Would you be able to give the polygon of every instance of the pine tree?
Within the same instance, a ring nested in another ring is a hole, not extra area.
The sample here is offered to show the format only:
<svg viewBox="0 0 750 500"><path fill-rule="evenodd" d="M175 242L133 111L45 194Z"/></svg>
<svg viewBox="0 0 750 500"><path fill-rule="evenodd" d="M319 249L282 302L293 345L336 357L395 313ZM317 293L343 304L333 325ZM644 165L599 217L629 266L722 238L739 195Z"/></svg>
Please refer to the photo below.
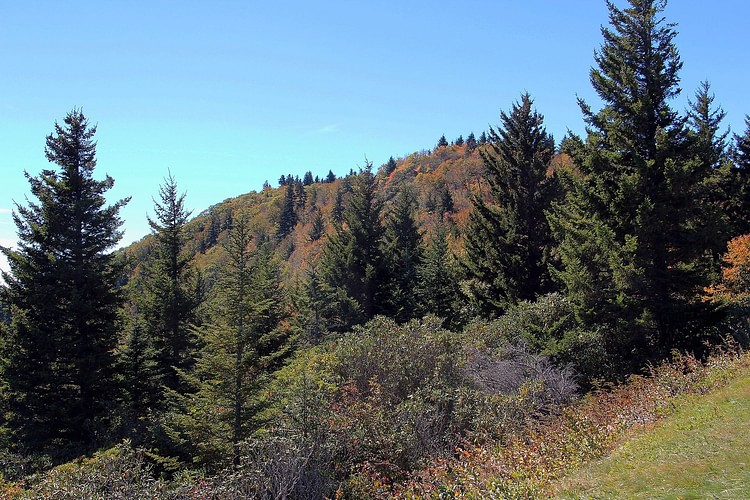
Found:
<svg viewBox="0 0 750 500"><path fill-rule="evenodd" d="M449 189L444 185L441 192L440 202L441 216L447 213L453 213L455 209L453 198Z"/></svg>
<svg viewBox="0 0 750 500"><path fill-rule="evenodd" d="M344 190L339 187L336 191L334 201L334 205L332 209L331 218L334 224L340 225L343 221L344 207Z"/></svg>
<svg viewBox="0 0 750 500"><path fill-rule="evenodd" d="M666 1L630 0L629 8L620 9L608 2L611 28L602 28L604 43L594 57L598 67L591 70L591 83L605 106L595 114L585 102L580 103L589 130L586 142L576 138L567 141L577 172L565 176L569 192L565 202L557 207L550 221L560 242L561 271L558 275L578 319L586 327L598 327L607 333L606 341L611 355L620 362L631 361L636 365L649 357L662 355L677 346L687 347L710 316L696 296L707 283L701 259L707 258L707 250L695 242L705 241L703 213L707 199L701 189L708 171L692 155L693 149L682 119L670 108L669 101L680 93L678 72L683 65L673 41L677 31L661 17Z"/></svg>
<svg viewBox="0 0 750 500"><path fill-rule="evenodd" d="M480 192L472 198L473 205L466 231L466 257L463 264L474 284L473 290L484 313L490 316L522 300L530 300L550 290L551 282L547 267L553 242L544 212L548 209L557 193L555 178L548 176L547 171L554 152L554 141L544 128L542 115L532 109L532 100L528 94L523 94L519 103L514 103L509 113L501 112L502 127L496 131L491 127L489 147L480 153L484 162L488 189L487 201Z"/></svg>
<svg viewBox="0 0 750 500"><path fill-rule="evenodd" d="M308 186L313 184L314 180L313 175L311 171L307 171L304 175L303 180L302 182L304 186Z"/></svg>
<svg viewBox="0 0 750 500"><path fill-rule="evenodd" d="M154 409L158 407L158 399L160 392L158 384L160 380L157 362L157 354L148 333L142 317L137 311L133 311L126 332L126 336L118 354L117 372L122 380L122 386L124 393L124 405L125 411L123 417L130 417L124 420L128 427L125 432L137 446L146 439L146 427L144 419Z"/></svg>
<svg viewBox="0 0 750 500"><path fill-rule="evenodd" d="M479 142L480 145L483 145L487 143L487 137L486 132L483 131L480 135Z"/></svg>
<svg viewBox="0 0 750 500"><path fill-rule="evenodd" d="M324 282L332 291L332 298L336 301L341 312L341 323L331 328L341 331L367 320L383 310L384 275L385 271L381 245L384 232L384 228L381 220L382 202L377 198L375 177L372 173L372 164L368 163L353 179L352 192L348 203L343 212L343 222L336 225L336 232L330 236L323 250L321 272Z"/></svg>
<svg viewBox="0 0 750 500"><path fill-rule="evenodd" d="M325 223L322 216L321 210L316 208L314 211L315 213L308 237L311 242L318 241L325 233Z"/></svg>
<svg viewBox="0 0 750 500"><path fill-rule="evenodd" d="M154 257L147 263L142 295L136 299L143 316L156 356L156 370L159 380L157 385L178 390L180 382L176 370L185 370L191 366L195 340L190 330L197 320L196 311L202 299L201 292L200 275L194 272L190 264L190 258L183 253L185 225L191 213L184 206L185 193L180 193L174 178L170 172L159 189L159 200L154 200L155 218L147 217L155 240Z"/></svg>
<svg viewBox="0 0 750 500"><path fill-rule="evenodd" d="M418 276L417 293L420 313L424 315L431 314L446 320L446 326L450 328L457 328L459 321L459 308L458 304L460 293L458 285L459 281L459 273L451 256L448 244L448 231L444 222L439 220L418 268Z"/></svg>
<svg viewBox="0 0 750 500"><path fill-rule="evenodd" d="M333 183L336 179L336 177L332 170L329 170L328 174L327 174L325 182L328 183Z"/></svg>
<svg viewBox="0 0 750 500"><path fill-rule="evenodd" d="M457 139L454 142L455 145L460 147L464 145L464 140L462 135L459 135Z"/></svg>
<svg viewBox="0 0 750 500"><path fill-rule="evenodd" d="M734 135L735 147L732 156L733 163L727 188L728 206L728 214L732 223L732 231L734 236L750 233L750 116L746 116L745 120L746 128L742 135Z"/></svg>
<svg viewBox="0 0 750 500"><path fill-rule="evenodd" d="M477 145L477 141L472 131L468 136L466 140L466 149L467 153L471 152L475 149Z"/></svg>
<svg viewBox="0 0 750 500"><path fill-rule="evenodd" d="M385 165L384 170L385 175L388 176L396 170L397 166L395 159L391 156L388 161Z"/></svg>
<svg viewBox="0 0 750 500"><path fill-rule="evenodd" d="M716 108L713 104L715 97L710 91L709 82L702 82L695 96L695 101L689 101L687 120L689 138L692 150L693 160L696 164L696 176L702 181L695 187L697 196L704 202L699 206L703 209L701 224L706 229L698 233L704 238L699 244L709 252L712 258L704 262L711 267L705 271L718 279L720 271L721 255L726 251L726 243L733 235L729 201L730 193L734 186L731 177L731 163L728 157L727 138L730 132L721 130L721 123L727 114L720 108Z"/></svg>
<svg viewBox="0 0 750 500"><path fill-rule="evenodd" d="M297 223L297 216L295 208L295 186L293 182L286 185L285 194L279 218L279 224L277 234L278 238L283 238L293 230Z"/></svg>
<svg viewBox="0 0 750 500"><path fill-rule="evenodd" d="M300 182L295 182L294 187L294 207L297 212L303 212L307 202L307 194L302 183Z"/></svg>
<svg viewBox="0 0 750 500"><path fill-rule="evenodd" d="M289 334L281 325L285 300L281 286L278 266L268 249L254 251L251 246L252 230L246 215L237 218L224 247L227 259L223 267L217 294L211 302L210 322L197 330L202 343L193 371L180 373L190 391L184 394L169 393L177 402L180 410L171 416L171 425L183 440L182 444L203 464L221 464L231 455L233 465L239 466L240 450L238 444L260 426L259 413L266 406L260 390L267 384L270 374L277 370L290 351Z"/></svg>
<svg viewBox="0 0 750 500"><path fill-rule="evenodd" d="M442 147L446 147L449 145L445 135L441 135L436 147L438 148Z"/></svg>
<svg viewBox="0 0 750 500"><path fill-rule="evenodd" d="M387 223L385 234L385 245L383 253L386 260L390 275L390 281L386 298L388 315L401 324L417 316L417 271L423 252L421 241L422 236L414 216L417 206L416 194L407 186L398 192L392 211Z"/></svg>
<svg viewBox="0 0 750 500"><path fill-rule="evenodd" d="M24 206L17 205L13 216L19 239L17 250L2 249L10 264L10 273L2 273L13 318L0 358L4 389L1 397L8 425L19 450L52 451L62 458L87 451L107 441L106 420L109 405L115 398L114 355L118 332L118 309L124 301L118 285L123 270L110 251L121 238L119 211L129 201L125 199L106 206L105 194L114 184L113 178L96 181L93 176L96 165L95 126L90 126L82 111L73 109L46 139L45 157L60 169L45 169L38 177L26 176L36 201Z"/></svg>

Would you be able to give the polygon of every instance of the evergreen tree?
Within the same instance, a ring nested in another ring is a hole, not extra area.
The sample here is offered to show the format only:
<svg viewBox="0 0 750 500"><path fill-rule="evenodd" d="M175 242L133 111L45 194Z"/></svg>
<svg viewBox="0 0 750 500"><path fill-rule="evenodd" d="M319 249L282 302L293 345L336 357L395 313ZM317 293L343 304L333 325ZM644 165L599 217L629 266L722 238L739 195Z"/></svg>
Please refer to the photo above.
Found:
<svg viewBox="0 0 750 500"><path fill-rule="evenodd" d="M344 190L339 187L336 191L334 201L334 205L332 209L331 218L335 225L339 225L343 222L344 206Z"/></svg>
<svg viewBox="0 0 750 500"><path fill-rule="evenodd" d="M464 140L462 135L458 135L460 136L455 140L454 144L459 147L464 145Z"/></svg>
<svg viewBox="0 0 750 500"><path fill-rule="evenodd" d="M320 210L316 208L315 213L310 231L308 236L310 241L318 241L325 233L325 224Z"/></svg>
<svg viewBox="0 0 750 500"><path fill-rule="evenodd" d="M122 270L110 252L121 237L119 212L128 199L106 206L105 194L115 183L109 176L100 182L93 177L96 161L95 126L91 127L81 111L74 109L65 117L63 125L56 123L54 133L46 137L46 160L58 166L59 170L45 169L37 178L26 174L32 194L39 201L17 206L13 216L19 239L17 250L1 249L9 261L10 273L4 273L6 298L12 309L12 322L0 356L3 389L1 397L6 420L20 451L53 451L60 459L85 452L107 441L106 420L109 405L115 398L114 355L118 332L118 309L124 301L118 285Z"/></svg>
<svg viewBox="0 0 750 500"><path fill-rule="evenodd" d="M468 136L466 140L466 144L467 148L466 149L468 153L472 152L476 147L477 145L477 141L472 131Z"/></svg>
<svg viewBox="0 0 750 500"><path fill-rule="evenodd" d="M550 221L560 242L561 271L557 275L565 288L576 317L586 327L598 327L607 332L606 343L611 354L618 362L632 361L637 364L650 357L664 354L674 347L691 345L704 322L710 319L705 305L696 300L698 292L707 284L702 261L708 254L697 242L704 241L706 198L702 188L708 170L695 157L683 120L670 108L669 101L680 93L678 73L682 65L673 41L677 31L660 16L667 2L654 0L630 0L629 8L620 9L608 2L611 28L603 28L604 43L595 56L598 67L591 70L591 83L605 106L595 114L583 100L581 106L588 128L588 140L572 139L568 146L578 172L565 175L569 192L564 204L557 207Z"/></svg>
<svg viewBox="0 0 750 500"><path fill-rule="evenodd" d="M443 186L441 193L440 202L441 212L441 216L446 213L453 213L455 208L453 198L447 186Z"/></svg>
<svg viewBox="0 0 750 500"><path fill-rule="evenodd" d="M446 326L450 328L457 328L459 324L459 300L460 294L458 278L459 274L448 247L448 231L444 222L439 220L431 239L418 268L418 274L417 293L419 305L419 310L423 315L431 314L446 320Z"/></svg>
<svg viewBox="0 0 750 500"><path fill-rule="evenodd" d="M160 393L158 385L160 379L156 359L158 358L142 317L138 312L134 311L127 328L124 343L118 354L118 362L117 371L122 380L124 395L125 416L130 417L125 419L125 423L128 427L124 432L138 445L143 443L146 438L146 428L144 419L154 408L158 407L158 397Z"/></svg>
<svg viewBox="0 0 750 500"><path fill-rule="evenodd" d="M417 206L416 194L407 186L397 194L392 211L387 223L384 253L390 273L390 282L388 293L386 297L388 315L400 323L405 322L416 317L417 311L417 271L423 252L421 241L421 234L414 216Z"/></svg>
<svg viewBox="0 0 750 500"><path fill-rule="evenodd" d="M484 131L480 134L479 143L481 145L483 145L487 143L487 136L485 132Z"/></svg>
<svg viewBox="0 0 750 500"><path fill-rule="evenodd" d="M297 216L295 208L295 186L293 182L286 185L285 194L279 218L279 224L277 234L278 238L283 238L293 230L297 223Z"/></svg>
<svg viewBox="0 0 750 500"><path fill-rule="evenodd" d="M336 231L328 240L323 250L321 272L324 284L332 290L332 296L341 312L341 322L333 328L340 331L367 320L383 310L384 274L384 261L382 253L382 243L384 228L381 220L382 202L377 198L375 177L372 173L372 164L368 163L353 179L352 192L348 203L343 212L343 224L336 224Z"/></svg>
<svg viewBox="0 0 750 500"><path fill-rule="evenodd" d="M183 440L182 444L190 450L201 463L219 464L231 455L233 465L239 466L240 453L239 444L261 425L260 412L265 406L261 391L289 353L289 333L281 325L285 301L281 285L278 265L267 249L254 252L251 246L252 232L247 217L240 216L231 230L225 247L227 262L223 267L217 293L211 304L210 322L197 330L204 346L199 350L194 370L180 373L190 390L187 394L171 393L172 398L177 400L180 411L171 416L173 428Z"/></svg>
<svg viewBox="0 0 750 500"><path fill-rule="evenodd" d="M449 145L447 140L445 137L445 135L441 135L441 136L437 144L437 148L443 147L447 147Z"/></svg>
<svg viewBox="0 0 750 500"><path fill-rule="evenodd" d="M750 115L745 118L746 129L742 135L734 135L735 147L732 155L733 163L730 174L728 185L726 189L728 200L728 214L732 223L732 231L734 236L750 233Z"/></svg>
<svg viewBox="0 0 750 500"><path fill-rule="evenodd" d="M702 82L695 96L695 101L689 101L689 108L687 117L688 131L693 159L696 164L696 175L700 181L700 185L694 186L697 195L703 202L700 206L704 211L702 215L702 224L705 229L699 233L704 239L698 243L709 252L712 258L706 261L711 267L705 271L712 274L717 278L720 272L721 256L726 250L726 243L733 236L732 221L729 217L730 207L729 203L730 193L734 186L731 177L731 164L728 158L727 138L729 131L721 131L721 123L726 114L721 108L715 108L713 104L715 97L711 94L709 82Z"/></svg>
<svg viewBox="0 0 750 500"><path fill-rule="evenodd" d="M296 211L301 212L303 211L306 205L307 199L307 194L302 183L300 182L295 182L294 187L294 207Z"/></svg>
<svg viewBox="0 0 750 500"><path fill-rule="evenodd" d="M303 180L302 182L304 186L308 186L313 184L314 181L313 176L311 171L307 171L304 175Z"/></svg>
<svg viewBox="0 0 750 500"><path fill-rule="evenodd" d="M191 367L195 339L191 334L191 328L197 322L196 311L202 299L200 276L191 269L190 258L183 254L185 225L191 213L184 206L185 193L180 194L174 178L170 172L159 189L159 200L154 200L155 218L147 217L155 240L154 257L147 263L143 288L143 295L136 300L144 317L144 321L156 355L156 370L159 380L157 385L172 389L179 389L178 370Z"/></svg>
<svg viewBox="0 0 750 500"><path fill-rule="evenodd" d="M480 153L484 162L488 189L488 200L479 193L472 198L473 206L466 232L466 257L463 264L474 284L473 290L485 315L491 315L523 300L532 300L538 295L548 292L552 284L547 268L553 240L544 214L557 194L556 179L546 174L554 152L554 142L543 126L543 117L532 109L532 100L528 94L523 94L520 102L513 104L510 113L501 112L502 127L496 131L490 127L490 146Z"/></svg>
<svg viewBox="0 0 750 500"><path fill-rule="evenodd" d="M356 309L356 304L351 303L351 299L347 298L340 289L333 287L326 283L317 262L311 262L305 273L303 285L304 289L301 309L306 320L304 327L306 340L312 345L318 345L326 332L345 329L346 320L341 313ZM342 301L346 304L347 299L350 302L351 307L341 307Z"/></svg>
<svg viewBox="0 0 750 500"><path fill-rule="evenodd" d="M397 166L395 159L391 156L388 161L385 165L384 170L385 175L388 176L396 170Z"/></svg>
<svg viewBox="0 0 750 500"><path fill-rule="evenodd" d="M326 183L332 183L336 180L336 176L330 169L326 177Z"/></svg>

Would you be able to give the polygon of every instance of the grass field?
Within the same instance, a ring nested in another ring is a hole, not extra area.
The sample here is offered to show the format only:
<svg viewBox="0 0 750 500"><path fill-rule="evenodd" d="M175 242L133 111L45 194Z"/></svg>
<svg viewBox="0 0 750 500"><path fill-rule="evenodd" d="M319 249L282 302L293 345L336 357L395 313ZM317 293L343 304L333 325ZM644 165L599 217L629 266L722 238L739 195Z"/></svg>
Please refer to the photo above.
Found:
<svg viewBox="0 0 750 500"><path fill-rule="evenodd" d="M650 429L629 440L608 457L597 462L560 482L552 491L558 498L672 498L676 499L705 498L750 499L750 374L745 373L728 385L707 395L699 396L693 395L679 401L675 412Z"/></svg>

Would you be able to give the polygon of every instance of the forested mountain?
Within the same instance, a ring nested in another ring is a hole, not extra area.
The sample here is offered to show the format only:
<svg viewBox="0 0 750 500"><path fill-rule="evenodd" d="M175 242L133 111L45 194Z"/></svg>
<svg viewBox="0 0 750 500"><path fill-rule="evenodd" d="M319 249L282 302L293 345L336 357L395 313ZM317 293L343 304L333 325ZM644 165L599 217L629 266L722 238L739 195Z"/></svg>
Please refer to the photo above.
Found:
<svg viewBox="0 0 750 500"><path fill-rule="evenodd" d="M556 145L529 93L502 107L497 124L477 137L439 138L435 147L375 167L367 161L344 176L290 173L271 186L214 205L191 219L190 196L179 189L179 177L168 173L155 192L150 235L116 253L123 200L107 207L104 196L115 180L96 181L96 129L77 108L47 137L45 153L54 167L28 178L33 199L13 213L21 244L16 250L2 248L10 263L0 309L0 464L9 464L0 481L40 478L28 474L122 442L111 452L137 469L138 488L154 488L153 474L167 481L163 495L210 497L364 497L390 494L434 460L446 460L466 447L496 447L525 440L547 417L572 414L567 407L582 391L623 380L669 358L671 351L688 350L700 359L721 344L750 345L748 218L750 131L729 137L707 82L700 85L684 114L673 108L682 64L675 42L675 26L662 19L665 1L631 0L625 9L608 2L610 19L589 78L603 105L598 111L580 100L586 137L569 134ZM690 357L677 371L688 377L700 360Z"/></svg>
<svg viewBox="0 0 750 500"><path fill-rule="evenodd" d="M220 259L221 243L225 241L234 219L241 213L246 213L257 238L270 241L276 254L282 259L286 278L293 279L299 276L319 255L326 236L330 234L350 194L352 182L358 171L359 167L340 177L332 175L316 182L311 173L284 176L282 184L276 188L267 186L259 192L251 192L216 204L198 214L185 224L185 255L189 255L198 269L210 275ZM377 197L383 200L385 213L390 210L398 193L403 190L412 190L415 194L415 213L416 223L426 235L431 235L436 221L443 219L453 230L453 248L458 249L471 206L470 195L481 189L484 169L480 153L482 147L464 145L459 146L454 144L416 152L404 158L394 159L374 170ZM138 273L139 264L146 261L155 243L150 235L124 249L127 256L132 259L133 270ZM293 213L293 224L286 223L285 213ZM189 192L184 203L189 207ZM280 230L286 224L287 228Z"/></svg>

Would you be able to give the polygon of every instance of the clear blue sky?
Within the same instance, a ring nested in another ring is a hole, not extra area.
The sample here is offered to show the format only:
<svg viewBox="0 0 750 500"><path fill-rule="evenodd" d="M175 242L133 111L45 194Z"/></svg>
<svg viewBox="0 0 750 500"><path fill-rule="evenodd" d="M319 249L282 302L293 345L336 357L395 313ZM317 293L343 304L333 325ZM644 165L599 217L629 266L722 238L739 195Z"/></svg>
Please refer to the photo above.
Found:
<svg viewBox="0 0 750 500"><path fill-rule="evenodd" d="M0 244L11 245L16 238L9 211L29 193L23 170L35 175L47 165L43 152L45 137L72 107L80 107L98 127L98 175L110 174L117 181L111 198L133 196L122 215L126 221L125 244L147 234L146 215L164 177L170 169L194 214L229 197L260 188L266 179L274 184L283 173L325 175L330 168L338 175L363 164L366 156L378 166L391 157L433 147L442 133L449 139L486 129L524 91L530 92L557 141L569 129L583 131L576 95L592 100L588 72L601 41L600 26L607 23L605 0L557 1L443 1L317 2L280 0L276 2L220 1L0 1ZM743 117L750 112L748 62L750 2L735 0L672 0L665 15L679 24L677 44L684 62L682 78L683 97L674 104L681 111L701 80L708 78L734 132L744 131Z"/></svg>

